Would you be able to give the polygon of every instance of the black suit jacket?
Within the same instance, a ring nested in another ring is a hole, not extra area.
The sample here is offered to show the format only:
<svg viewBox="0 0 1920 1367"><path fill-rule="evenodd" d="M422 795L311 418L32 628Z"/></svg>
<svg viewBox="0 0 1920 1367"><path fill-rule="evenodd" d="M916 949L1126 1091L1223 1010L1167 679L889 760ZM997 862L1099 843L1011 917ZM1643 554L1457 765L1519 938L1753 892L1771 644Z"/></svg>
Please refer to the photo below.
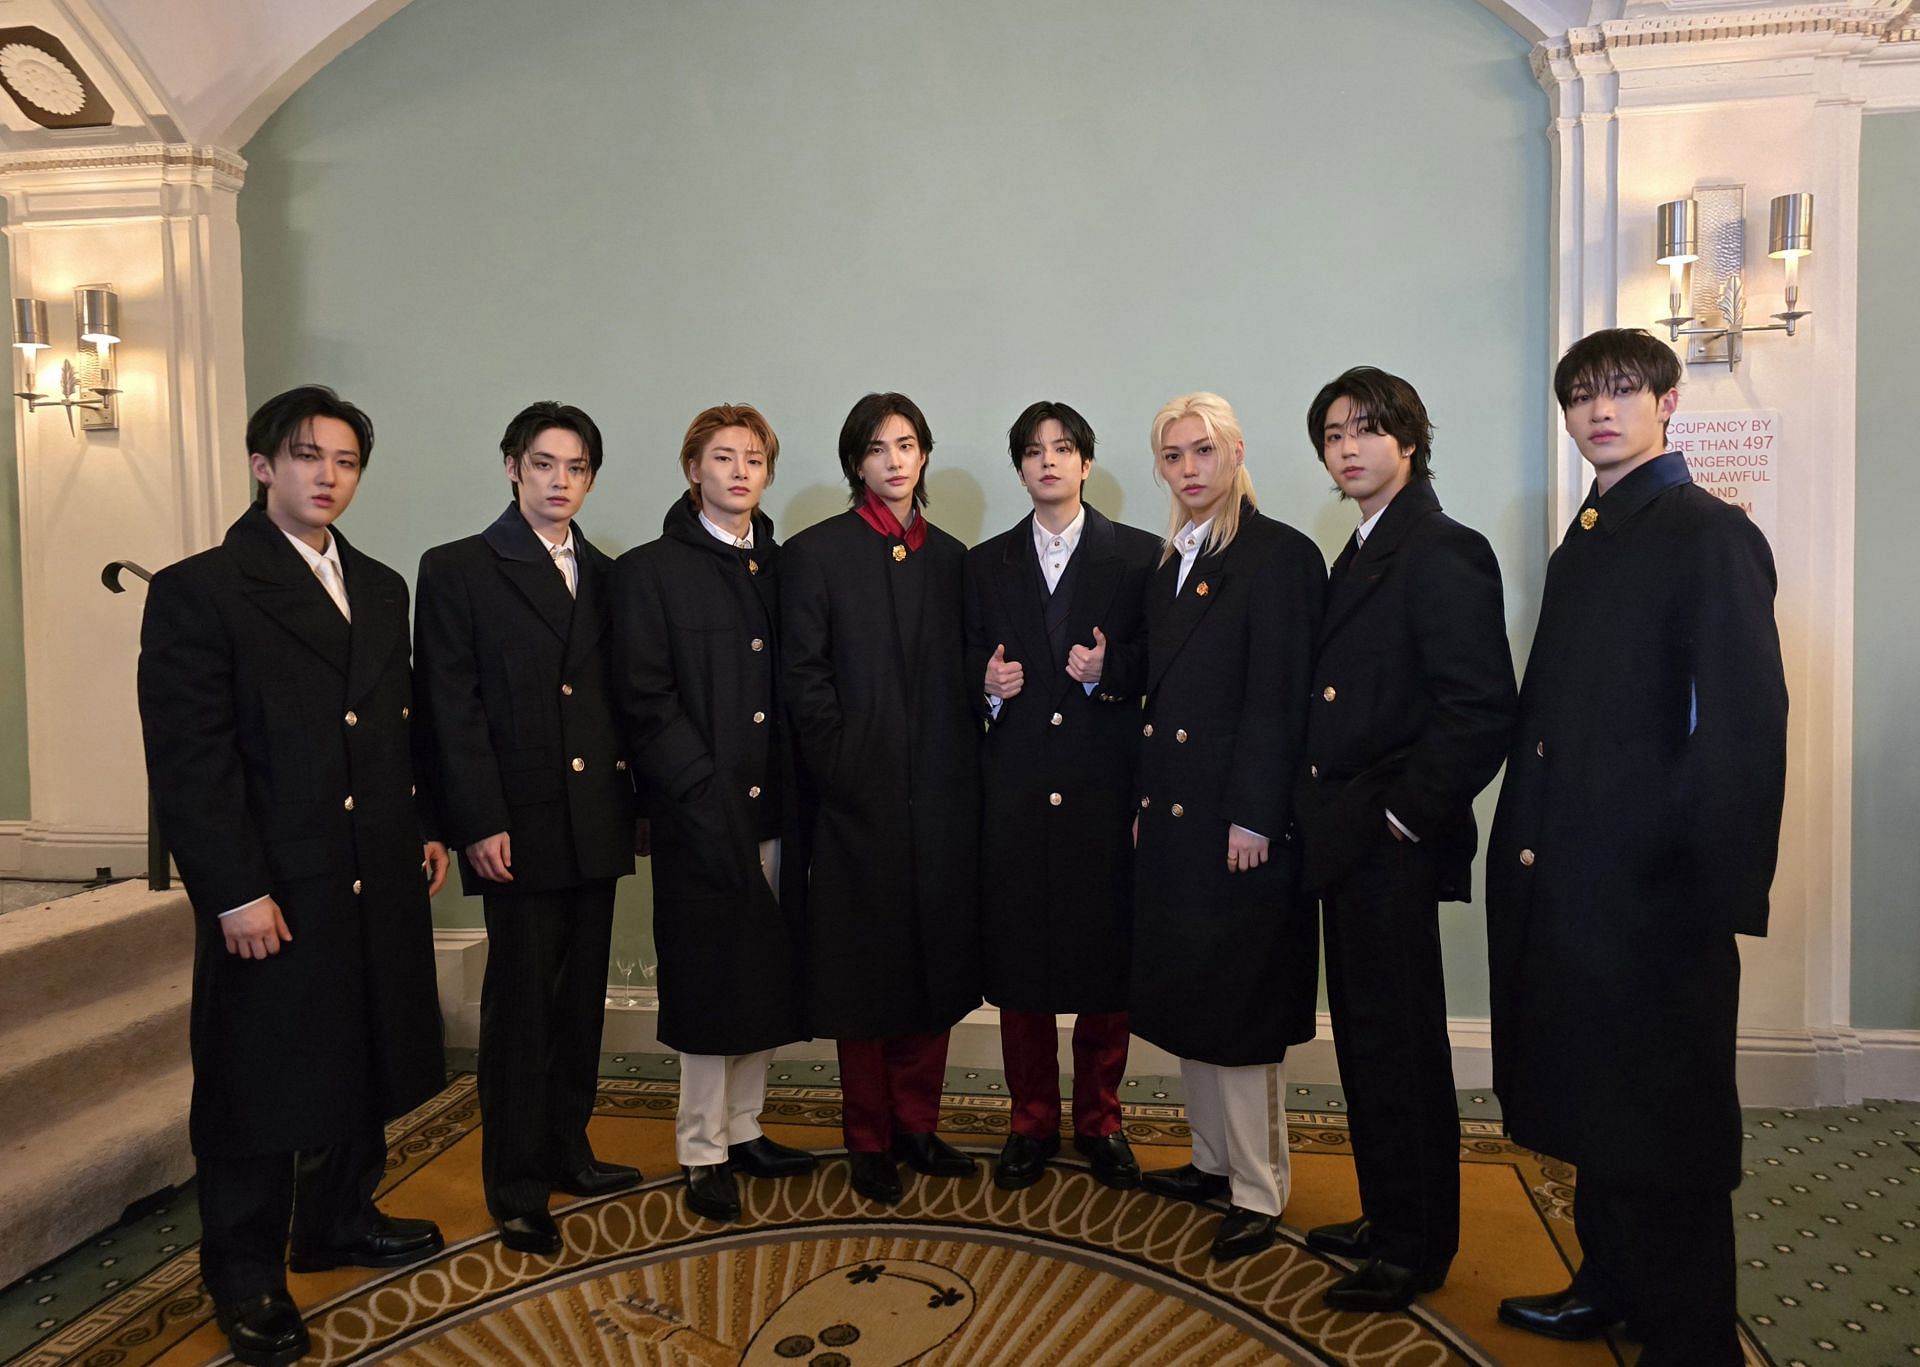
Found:
<svg viewBox="0 0 1920 1367"><path fill-rule="evenodd" d="M195 1076L190 1128L196 1153L218 1156L269 1154L325 1145L355 1135L368 1112L390 1118L435 1094L444 1081L430 917L422 861L423 823L417 806L405 582L334 532L351 612L350 626L302 556L257 507L233 524L221 545L168 567L153 577L142 627L138 688L148 770L158 817L197 915L192 1041ZM249 960L227 953L218 915L269 894L279 904L293 938L267 960Z"/></svg>
<svg viewBox="0 0 1920 1367"><path fill-rule="evenodd" d="M633 785L611 694L608 587L612 563L574 526L579 582L572 596L543 541L512 504L483 533L427 550L417 576L416 667L436 759L442 827L459 854L463 887L468 895L552 891L633 872ZM464 855L465 846L503 831L510 833L512 883L494 883L480 876Z"/></svg>
<svg viewBox="0 0 1920 1367"><path fill-rule="evenodd" d="M1002 1007L1049 1012L1108 1012L1126 1008L1133 892L1131 845L1132 793L1146 671L1144 591L1159 555L1159 537L1113 522L1089 506L1068 575L1057 592L1068 593L1067 640L1091 647L1096 625L1108 640L1102 676L1091 694L1065 672L1065 658L1051 658L1045 586L1034 547L1032 516L966 553L966 668L984 717L993 718L981 688L988 658L1003 644L1007 659L1025 665L1025 687L989 723L982 743L982 929L987 998Z"/></svg>
<svg viewBox="0 0 1920 1367"><path fill-rule="evenodd" d="M1437 863L1442 900L1467 900L1478 833L1470 804L1500 770L1513 726L1517 703L1498 563L1485 537L1445 516L1429 482L1416 481L1395 495L1358 551L1337 561L1318 638L1305 751L1294 798L1306 848L1306 885L1322 889L1338 883L1382 836L1388 809L1413 833Z"/></svg>

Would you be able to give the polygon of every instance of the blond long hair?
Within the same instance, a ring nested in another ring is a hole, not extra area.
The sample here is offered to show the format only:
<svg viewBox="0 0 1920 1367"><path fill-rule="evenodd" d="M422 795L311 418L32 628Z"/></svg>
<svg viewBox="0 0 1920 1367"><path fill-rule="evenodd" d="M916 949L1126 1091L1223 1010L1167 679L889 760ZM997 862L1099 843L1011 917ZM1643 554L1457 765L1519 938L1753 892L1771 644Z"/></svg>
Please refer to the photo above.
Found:
<svg viewBox="0 0 1920 1367"><path fill-rule="evenodd" d="M1187 417L1198 417L1215 448L1228 455L1243 442L1242 429L1230 404L1218 394L1202 391L1178 396L1166 403L1152 420L1150 446L1154 477L1168 487L1171 505L1171 518L1163 544L1161 564L1175 554L1174 540L1190 521L1190 513L1172 488L1159 457L1166 432L1173 424ZM1235 468L1232 489L1220 511L1215 515L1202 553L1213 554L1225 550L1237 534L1243 506L1257 506L1253 484L1242 460Z"/></svg>

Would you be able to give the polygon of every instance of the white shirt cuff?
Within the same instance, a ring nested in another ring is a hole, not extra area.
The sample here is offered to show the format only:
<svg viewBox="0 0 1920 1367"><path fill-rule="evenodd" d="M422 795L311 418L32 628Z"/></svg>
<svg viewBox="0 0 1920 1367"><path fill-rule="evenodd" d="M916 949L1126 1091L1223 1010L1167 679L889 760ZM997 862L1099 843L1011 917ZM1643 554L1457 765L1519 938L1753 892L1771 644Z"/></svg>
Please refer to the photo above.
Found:
<svg viewBox="0 0 1920 1367"><path fill-rule="evenodd" d="M1385 814L1389 823L1409 841L1415 843L1420 843L1420 837L1415 834L1400 821L1391 811L1387 810Z"/></svg>
<svg viewBox="0 0 1920 1367"><path fill-rule="evenodd" d="M985 695L990 714L993 719L997 720L998 714L1002 707L1003 699L989 695Z"/></svg>
<svg viewBox="0 0 1920 1367"><path fill-rule="evenodd" d="M1269 839L1269 837L1237 824L1232 824L1232 830L1238 831L1246 835L1261 839Z"/></svg>
<svg viewBox="0 0 1920 1367"><path fill-rule="evenodd" d="M222 919L237 912L250 909L270 900L270 895L261 897L219 913L217 918Z"/></svg>

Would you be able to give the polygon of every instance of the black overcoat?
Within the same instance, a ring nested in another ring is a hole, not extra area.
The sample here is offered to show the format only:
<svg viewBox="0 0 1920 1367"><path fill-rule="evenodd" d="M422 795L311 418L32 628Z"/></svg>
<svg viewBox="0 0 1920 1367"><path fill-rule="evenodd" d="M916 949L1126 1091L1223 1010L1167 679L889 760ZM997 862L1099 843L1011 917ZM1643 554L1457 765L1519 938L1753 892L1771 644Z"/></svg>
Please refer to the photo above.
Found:
<svg viewBox="0 0 1920 1367"><path fill-rule="evenodd" d="M368 1115L390 1119L433 1095L445 1082L430 914L423 869L423 808L416 810L406 584L393 570L359 553L335 530L352 619L349 625L305 560L258 507L233 524L221 545L171 565L153 577L143 622L138 687L148 769L162 833L175 856L197 917L191 1043L195 1077L189 1132L197 1154L238 1158L323 1146L359 1134ZM293 938L272 957L252 961L226 952L218 915L268 894L278 902Z"/></svg>
<svg viewBox="0 0 1920 1367"><path fill-rule="evenodd" d="M1088 506L1078 546L1057 591L1067 593L1065 640L1091 646L1096 625L1108 640L1101 679L1091 692L1065 672L1066 655L1053 659L1046 617L1048 595L1035 549L1032 516L966 553L967 671L979 682L997 645L1025 668L1025 687L993 716L978 685L974 691L987 728L982 745L982 951L986 998L999 1006L1036 1012L1112 1012L1126 1008L1133 912L1131 821L1146 666L1144 591L1159 555L1159 537L1109 520Z"/></svg>
<svg viewBox="0 0 1920 1367"><path fill-rule="evenodd" d="M511 504L483 533L427 550L420 561L416 585L415 672L436 762L440 830L459 853L463 889L469 896L548 892L633 872L633 780L611 700L608 579L613 563L574 526L578 586L571 595L545 544L516 507ZM509 833L512 883L494 883L478 875L464 854L466 846L504 831Z"/></svg>
<svg viewBox="0 0 1920 1367"><path fill-rule="evenodd" d="M1495 1085L1513 1139L1610 1178L1653 1186L1733 1187L1740 1177L1741 1129L1734 1075L1739 966L1734 934L1765 934L1785 784L1787 699L1773 608L1775 568L1764 536L1743 513L1692 485L1681 455L1669 452L1588 499L1549 563L1540 619L1521 692L1521 711L1489 846L1488 891ZM1648 1118L1658 1116L1659 1142L1648 1143Z"/></svg>
<svg viewBox="0 0 1920 1367"><path fill-rule="evenodd" d="M1441 900L1469 900L1471 866L1479 842L1471 803L1499 771L1509 745L1517 702L1498 562L1484 536L1444 515L1429 482L1411 482L1392 499L1364 543L1336 560L1319 635L1308 714L1305 762L1298 774L1294 801L1304 848L1306 887L1322 890L1350 873L1381 838L1390 809L1435 861Z"/></svg>
<svg viewBox="0 0 1920 1367"><path fill-rule="evenodd" d="M978 695L981 679L966 677L962 613L964 548L955 538L930 525L922 549L896 559L900 541L882 535L851 510L796 534L784 548L782 602L785 698L805 776L813 793L807 942L808 1020L816 1034L843 1039L873 1039L950 1027L980 1002L977 890L979 848Z"/></svg>
<svg viewBox="0 0 1920 1367"><path fill-rule="evenodd" d="M791 749L779 705L780 662L778 635L781 553L768 518L756 514L751 552L724 545L703 528L691 498L683 497L667 512L661 538L623 554L614 570L619 702L652 823L653 928L659 957L660 1039L674 1050L732 1056L772 1048L804 1037L800 939L806 896L806 857L799 828ZM782 839L780 898L776 900L760 867L758 843Z"/></svg>
<svg viewBox="0 0 1920 1367"><path fill-rule="evenodd" d="M1291 779L1301 760L1313 647L1325 596L1326 564L1312 541L1284 523L1262 516L1248 503L1233 541L1223 552L1201 553L1177 594L1179 554L1162 561L1146 590L1149 664L1139 779L1139 827L1131 1009L1132 1033L1180 1057L1227 1067L1276 1063L1289 1045L1312 1039L1316 1029L1318 930L1313 901L1298 889L1298 846L1291 833ZM1228 828L1236 824L1271 839L1269 862L1250 872L1227 871Z"/></svg>

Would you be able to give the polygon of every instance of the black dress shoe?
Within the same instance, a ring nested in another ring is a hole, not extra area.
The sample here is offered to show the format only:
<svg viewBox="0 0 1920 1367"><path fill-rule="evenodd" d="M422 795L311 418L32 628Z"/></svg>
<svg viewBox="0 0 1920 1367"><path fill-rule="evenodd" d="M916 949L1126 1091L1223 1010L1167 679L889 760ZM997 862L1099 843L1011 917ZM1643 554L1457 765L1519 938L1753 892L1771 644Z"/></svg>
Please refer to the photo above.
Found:
<svg viewBox="0 0 1920 1367"><path fill-rule="evenodd" d="M904 1192L896 1164L887 1154L853 1150L848 1155L853 1186L856 1192L873 1202L885 1206L897 1204L903 1197Z"/></svg>
<svg viewBox="0 0 1920 1367"><path fill-rule="evenodd" d="M689 1208L705 1218L723 1223L731 1223L740 1219L741 1207L738 1189L729 1166L725 1163L685 1166L686 1181L685 1201Z"/></svg>
<svg viewBox="0 0 1920 1367"><path fill-rule="evenodd" d="M498 1226L502 1243L511 1249L536 1256L553 1257L562 1250L563 1241L556 1223L549 1212L542 1210L501 1220Z"/></svg>
<svg viewBox="0 0 1920 1367"><path fill-rule="evenodd" d="M590 1160L585 1166L556 1176L551 1183L554 1189L579 1197L600 1197L637 1186L641 1180L641 1173L637 1168L627 1165L603 1163L597 1160Z"/></svg>
<svg viewBox="0 0 1920 1367"><path fill-rule="evenodd" d="M1359 1261L1372 1257L1374 1252L1373 1228L1365 1215L1351 1221L1314 1227L1307 1233L1305 1241L1308 1248L1316 1253Z"/></svg>
<svg viewBox="0 0 1920 1367"><path fill-rule="evenodd" d="M1339 1280L1324 1293L1325 1303L1334 1310L1366 1313L1399 1311L1409 1306L1418 1294L1434 1290L1444 1283L1447 1266L1417 1271L1375 1257Z"/></svg>
<svg viewBox="0 0 1920 1367"><path fill-rule="evenodd" d="M283 1289L265 1292L230 1305L216 1305L216 1321L229 1340L235 1359L252 1367L282 1367L305 1355L310 1349L309 1334L291 1297Z"/></svg>
<svg viewBox="0 0 1920 1367"><path fill-rule="evenodd" d="M1060 1142L1057 1134L1041 1140L1015 1133L1010 1135L995 1163L994 1182L998 1188L1008 1191L1020 1190L1034 1185L1044 1175L1048 1161L1059 1153Z"/></svg>
<svg viewBox="0 0 1920 1367"><path fill-rule="evenodd" d="M930 1133L896 1135L891 1148L895 1159L904 1162L923 1175L943 1177L966 1177L976 1170L976 1159Z"/></svg>
<svg viewBox="0 0 1920 1367"><path fill-rule="evenodd" d="M373 1222L365 1234L352 1244L337 1247L293 1248L289 1262L291 1270L300 1273L322 1271L344 1266L387 1268L407 1265L435 1255L444 1249L444 1239L438 1227L431 1220L394 1218L376 1211Z"/></svg>
<svg viewBox="0 0 1920 1367"><path fill-rule="evenodd" d="M729 1162L735 1171L750 1176L766 1178L784 1178L813 1171L819 1165L816 1156L808 1151L779 1144L762 1135L752 1140L728 1146Z"/></svg>
<svg viewBox="0 0 1920 1367"><path fill-rule="evenodd" d="M1202 1203L1227 1196L1230 1188L1228 1176L1206 1173L1190 1163L1177 1168L1147 1171L1143 1176L1142 1185L1146 1191L1166 1197Z"/></svg>
<svg viewBox="0 0 1920 1367"><path fill-rule="evenodd" d="M1554 1339L1576 1341L1597 1337L1612 1327L1621 1317L1588 1302L1570 1286L1563 1291L1548 1294L1505 1298L1499 1304L1498 1317L1503 1323Z"/></svg>
<svg viewBox="0 0 1920 1367"><path fill-rule="evenodd" d="M1142 1180L1141 1170L1123 1132L1117 1131L1101 1137L1076 1136L1074 1143L1077 1151L1090 1160L1092 1176L1102 1184L1115 1190L1130 1190L1140 1187Z"/></svg>
<svg viewBox="0 0 1920 1367"><path fill-rule="evenodd" d="M1275 1239L1276 1217L1231 1205L1217 1230L1210 1254L1215 1261L1228 1261L1260 1252L1271 1246Z"/></svg>

